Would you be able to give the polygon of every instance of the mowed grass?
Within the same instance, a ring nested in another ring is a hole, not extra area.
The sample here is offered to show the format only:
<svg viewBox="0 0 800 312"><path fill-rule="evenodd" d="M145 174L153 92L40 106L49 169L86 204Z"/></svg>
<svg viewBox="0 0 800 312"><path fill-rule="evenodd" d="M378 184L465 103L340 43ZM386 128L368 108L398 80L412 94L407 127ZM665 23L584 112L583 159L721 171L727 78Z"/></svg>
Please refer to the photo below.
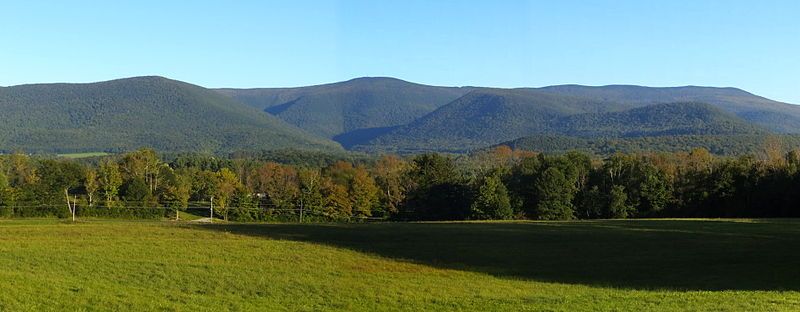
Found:
<svg viewBox="0 0 800 312"><path fill-rule="evenodd" d="M160 222L87 221L74 224L56 220L0 220L0 310L171 310L196 311L247 310L272 311L424 311L541 311L661 311L800 311L800 222L792 220L713 221L709 220L657 220L566 222L406 223L364 224L205 224Z"/></svg>
<svg viewBox="0 0 800 312"><path fill-rule="evenodd" d="M110 153L102 152L88 152L84 153L78 153L58 154L59 157L61 157L73 159L88 158L93 157L99 157L111 155Z"/></svg>

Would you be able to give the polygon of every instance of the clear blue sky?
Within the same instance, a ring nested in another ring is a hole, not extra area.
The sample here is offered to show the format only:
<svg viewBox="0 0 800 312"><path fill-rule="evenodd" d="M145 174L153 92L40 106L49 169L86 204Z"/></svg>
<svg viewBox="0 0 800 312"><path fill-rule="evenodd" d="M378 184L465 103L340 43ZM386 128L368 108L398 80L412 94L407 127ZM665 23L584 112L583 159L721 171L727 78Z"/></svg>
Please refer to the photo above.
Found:
<svg viewBox="0 0 800 312"><path fill-rule="evenodd" d="M0 86L42 82L87 82L141 75L160 75L209 87L264 87L308 85L344 80L361 76L391 76L426 84L513 87L572 83L592 85L633 84L656 86L698 85L737 87L775 99L800 104L800 1L699 1L456 1L438 0L308 1L0 1Z"/></svg>

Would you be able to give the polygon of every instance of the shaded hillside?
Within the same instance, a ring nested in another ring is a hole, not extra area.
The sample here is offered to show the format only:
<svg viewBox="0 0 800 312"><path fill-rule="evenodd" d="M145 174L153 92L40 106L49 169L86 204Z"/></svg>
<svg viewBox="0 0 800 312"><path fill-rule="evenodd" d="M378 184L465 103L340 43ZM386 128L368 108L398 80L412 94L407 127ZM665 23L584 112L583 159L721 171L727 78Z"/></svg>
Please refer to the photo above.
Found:
<svg viewBox="0 0 800 312"><path fill-rule="evenodd" d="M431 150L446 151L464 151L536 133L552 133L554 124L561 118L569 115L622 110L628 106L607 102L545 93L532 89L478 89L422 118L401 128L397 129L359 146L355 149L410 152Z"/></svg>
<svg viewBox="0 0 800 312"><path fill-rule="evenodd" d="M595 87L575 85L562 85L540 88L541 91L556 94L585 97L600 100L622 103L637 106L642 106L660 103L685 102L700 102L710 104L770 130L783 133L800 133L800 106L774 101L734 88L694 87L696 86L660 88L623 85L616 85Z"/></svg>
<svg viewBox="0 0 800 312"><path fill-rule="evenodd" d="M7 87L0 90L0 150L15 150L57 152L103 151L127 150L147 146L166 151L195 151L218 152L239 149L272 149L289 147L315 149L338 149L338 144L315 137L280 120L207 89L194 85L159 77L138 77L90 84L44 84Z"/></svg>
<svg viewBox="0 0 800 312"><path fill-rule="evenodd" d="M771 137L780 139L785 150L800 148L800 135L773 135L746 134L742 135L682 135L647 137L610 138L583 138L571 136L555 135L538 135L526 137L498 144L508 146L514 149L551 153L560 153L575 150L579 150L598 155L610 155L615 153L660 152L672 152L689 151L695 148L705 148L714 154L728 156L753 154L757 155L764 151L764 142Z"/></svg>
<svg viewBox="0 0 800 312"><path fill-rule="evenodd" d="M749 134L767 132L736 117L710 105L694 103L664 104L628 109L629 104L581 97L575 97L541 92L534 89L481 89L473 92L412 123L356 147L361 150L410 152L431 150L440 151L464 151L535 134L556 134L592 137L653 136L687 134Z"/></svg>
<svg viewBox="0 0 800 312"><path fill-rule="evenodd" d="M554 131L563 134L585 137L630 137L680 135L712 135L753 134L766 133L767 131L746 121L709 104L699 103L669 103L658 104L617 112L590 114L580 114L564 117L552 126Z"/></svg>
<svg viewBox="0 0 800 312"><path fill-rule="evenodd" d="M310 132L328 138L361 136L368 129L377 129L402 125L408 123L465 94L470 89L462 88L436 87L416 84L392 78L359 78L344 82L315 86L295 88L235 89L218 89L217 91L256 108L266 111L286 121ZM354 131L361 131L362 134L348 135Z"/></svg>

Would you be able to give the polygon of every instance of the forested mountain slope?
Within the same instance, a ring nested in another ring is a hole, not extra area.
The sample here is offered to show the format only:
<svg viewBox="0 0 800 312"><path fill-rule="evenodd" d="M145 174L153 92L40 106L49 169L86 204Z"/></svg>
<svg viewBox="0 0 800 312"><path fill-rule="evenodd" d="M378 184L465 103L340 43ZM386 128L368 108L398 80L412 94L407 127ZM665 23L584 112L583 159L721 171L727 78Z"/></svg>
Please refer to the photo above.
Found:
<svg viewBox="0 0 800 312"><path fill-rule="evenodd" d="M22 150L30 152L67 152L128 150L144 146L152 147L163 151L191 151L224 152L241 149L274 149L291 147L313 149L340 149L335 142L313 136L274 117L247 106L211 90L182 82L159 77L138 77L88 84L42 84L7 87L0 89L0 151Z"/></svg>
<svg viewBox="0 0 800 312"><path fill-rule="evenodd" d="M354 135L362 135L373 132L382 133L381 129L406 124L454 100L469 91L469 88L436 87L411 83L393 78L367 77L336 83L316 86L292 88L234 89L218 89L217 91L256 108L263 110L312 133L325 137L346 141L350 132L358 131Z"/></svg>
<svg viewBox="0 0 800 312"><path fill-rule="evenodd" d="M430 150L443 151L463 151L536 134L555 134L588 137L615 137L705 134L709 135L766 133L767 131L709 104L695 103L672 103L630 108L631 104L584 97L578 97L547 93L534 89L479 89L461 98L416 121L356 147L361 150L372 150L409 152Z"/></svg>
<svg viewBox="0 0 800 312"><path fill-rule="evenodd" d="M597 87L574 85L560 85L540 88L541 91L556 94L584 97L638 106L642 106L660 103L685 102L700 102L710 104L770 130L782 133L800 133L800 106L775 101L734 88L698 87L694 86L661 88L624 85L614 85Z"/></svg>
<svg viewBox="0 0 800 312"><path fill-rule="evenodd" d="M581 114L571 115L560 119L553 126L554 132L570 135L585 137L632 137L678 135L711 135L756 134L769 132L768 131L709 104L689 102L691 103L674 103L658 104L630 109L625 111L589 114Z"/></svg>

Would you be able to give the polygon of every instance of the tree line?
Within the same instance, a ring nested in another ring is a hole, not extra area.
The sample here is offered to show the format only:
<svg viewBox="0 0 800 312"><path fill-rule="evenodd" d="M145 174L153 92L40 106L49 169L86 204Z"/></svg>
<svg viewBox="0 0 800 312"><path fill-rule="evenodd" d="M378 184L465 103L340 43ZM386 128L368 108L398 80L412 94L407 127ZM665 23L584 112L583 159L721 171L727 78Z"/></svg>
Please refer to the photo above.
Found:
<svg viewBox="0 0 800 312"><path fill-rule="evenodd" d="M235 221L300 221L304 222L382 220L463 220L518 219L556 220L612 218L701 217L800 217L800 172L800 155L797 151L783 152L779 142L767 142L761 154L736 157L716 157L700 147L689 152L620 154L601 159L579 152L548 155L511 149L504 146L467 155L424 154L407 157L392 155L346 161L285 164L253 158L223 158L186 153L164 160L153 150L147 149L86 161L12 154L0 156L0 217L68 217L72 208L82 217L174 218L187 209L209 208L213 201L215 217Z"/></svg>

